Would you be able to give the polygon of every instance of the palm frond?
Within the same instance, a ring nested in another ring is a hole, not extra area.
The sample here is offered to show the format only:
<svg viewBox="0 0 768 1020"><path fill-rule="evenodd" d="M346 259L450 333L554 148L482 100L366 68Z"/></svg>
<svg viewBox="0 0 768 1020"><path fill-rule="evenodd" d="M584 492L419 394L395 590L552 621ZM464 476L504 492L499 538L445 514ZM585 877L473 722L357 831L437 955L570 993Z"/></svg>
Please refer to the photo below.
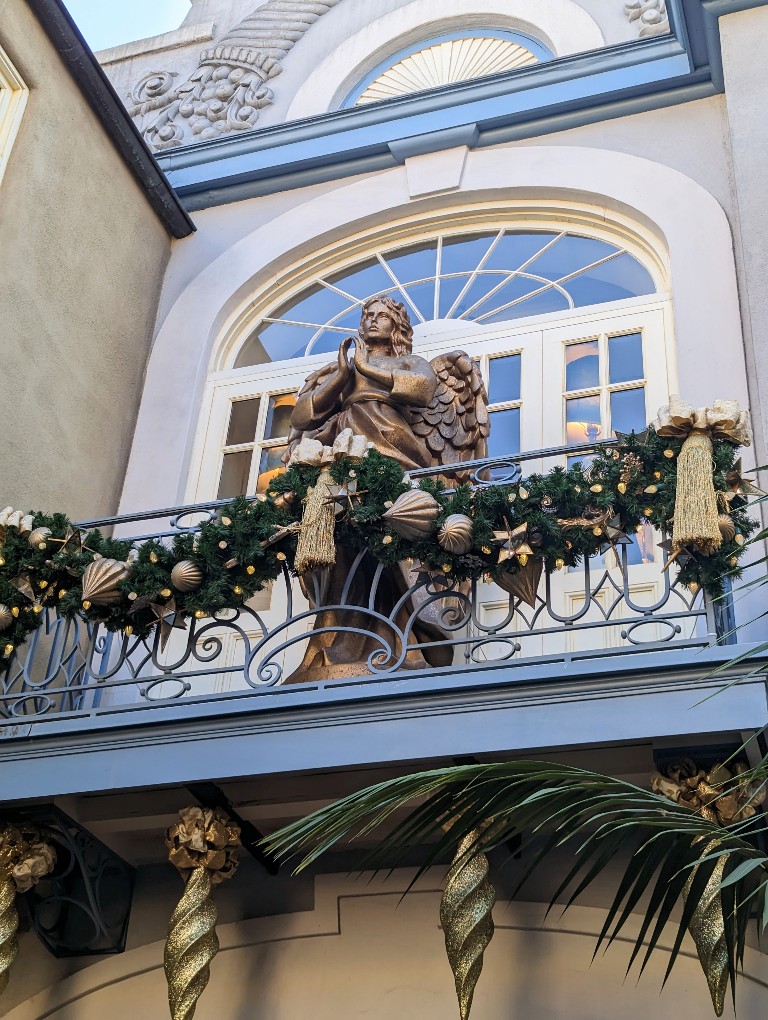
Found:
<svg viewBox="0 0 768 1020"><path fill-rule="evenodd" d="M522 859L512 896L555 851L567 848L574 861L551 900L568 906L591 885L622 852L629 855L596 947L613 942L639 907L643 894L650 893L630 959L644 968L680 901L684 900L669 961L668 974L677 957L687 927L722 857L726 857L721 889L732 987L743 955L748 921L756 909L763 928L768 920L768 858L749 837L761 827L758 819L724 828L633 784L567 765L520 761L511 763L451 767L402 777L364 789L289 825L264 840L267 850L280 857L301 855L296 870L302 870L344 840L371 836L382 829L378 844L361 860L361 870L396 867L410 848L428 845L427 856L413 881L430 866L445 859L472 830L482 830L467 853L490 850L517 836L522 842ZM409 807L406 816L391 824L394 815Z"/></svg>

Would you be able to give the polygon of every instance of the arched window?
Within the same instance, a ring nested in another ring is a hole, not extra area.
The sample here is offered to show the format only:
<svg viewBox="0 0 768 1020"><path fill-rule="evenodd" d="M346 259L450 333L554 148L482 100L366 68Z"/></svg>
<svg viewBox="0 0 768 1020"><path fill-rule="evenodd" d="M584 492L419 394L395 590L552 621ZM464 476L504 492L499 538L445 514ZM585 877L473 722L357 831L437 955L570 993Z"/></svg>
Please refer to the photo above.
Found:
<svg viewBox="0 0 768 1020"><path fill-rule="evenodd" d="M203 499L264 491L282 463L295 395L309 372L326 362L344 337L357 332L363 302L372 295L387 293L405 304L413 323L415 348L428 357L461 347L478 360L486 380L491 404L491 456L504 456L551 446L574 445L643 426L668 395L666 341L668 305L662 261L627 231L588 230L574 217L532 226L532 220L503 222L487 216L466 226L367 247L355 240L356 256L333 260L327 253L305 262L289 297L249 306L228 346L229 355L212 378L210 411L206 415L203 463L190 497Z"/></svg>
<svg viewBox="0 0 768 1020"><path fill-rule="evenodd" d="M551 58L552 54L542 43L523 33L488 29L484 30L456 32L435 37L402 50L378 64L349 94L342 104L342 108L364 105L371 103L530 66Z"/></svg>

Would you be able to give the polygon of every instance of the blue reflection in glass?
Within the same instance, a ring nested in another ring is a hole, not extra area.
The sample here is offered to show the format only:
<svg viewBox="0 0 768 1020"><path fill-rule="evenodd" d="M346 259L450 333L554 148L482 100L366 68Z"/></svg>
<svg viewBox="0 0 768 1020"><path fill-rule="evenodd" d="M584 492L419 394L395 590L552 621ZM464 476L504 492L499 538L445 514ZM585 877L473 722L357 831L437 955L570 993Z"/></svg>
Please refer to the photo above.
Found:
<svg viewBox="0 0 768 1020"><path fill-rule="evenodd" d="M517 354L491 358L489 364L489 400L490 404L519 400L521 389L521 356Z"/></svg>
<svg viewBox="0 0 768 1020"><path fill-rule="evenodd" d="M445 238L443 241L441 259L441 272L447 274L472 271L478 266L490 247L496 235L491 233L477 235L470 235L459 238Z"/></svg>
<svg viewBox="0 0 768 1020"><path fill-rule="evenodd" d="M469 279L469 275L456 276L458 277L441 277L440 287L439 318L446 318L454 303ZM463 309L460 307L454 310L453 317L460 315L461 311L466 309L466 302L462 301Z"/></svg>
<svg viewBox="0 0 768 1020"><path fill-rule="evenodd" d="M356 298L363 299L391 288L392 280L381 265L376 259L370 259L352 268L340 272L325 278L331 283Z"/></svg>
<svg viewBox="0 0 768 1020"><path fill-rule="evenodd" d="M644 378L642 344L642 337L640 332L626 335L610 337L608 341L609 349L609 380L611 384L636 380Z"/></svg>
<svg viewBox="0 0 768 1020"><path fill-rule="evenodd" d="M434 320L434 297L435 285L434 280L424 283L411 285L404 288L410 299L419 310L425 321ZM406 308L410 311L406 301ZM402 301L402 295L398 298Z"/></svg>
<svg viewBox="0 0 768 1020"><path fill-rule="evenodd" d="M655 286L649 273L633 256L624 253L578 277L563 284L571 295L576 305L581 306L619 300L635 296L655 293Z"/></svg>
<svg viewBox="0 0 768 1020"><path fill-rule="evenodd" d="M566 392L593 388L599 386L599 349L597 340L590 340L566 345L565 352L565 364Z"/></svg>
<svg viewBox="0 0 768 1020"><path fill-rule="evenodd" d="M639 432L643 430L647 421L645 403L645 391L643 387L633 389L618 391L611 394L611 425L614 432L618 431L627 433L634 430Z"/></svg>
<svg viewBox="0 0 768 1020"><path fill-rule="evenodd" d="M520 453L520 408L506 409L490 413L491 429L488 444L489 456L493 458Z"/></svg>
<svg viewBox="0 0 768 1020"><path fill-rule="evenodd" d="M345 307L349 305L349 300L322 286L317 286L305 292L297 299L280 307L277 311L271 313L270 318L288 319L294 322L301 322L313 324L319 326L324 324Z"/></svg>
<svg viewBox="0 0 768 1020"><path fill-rule="evenodd" d="M381 253L384 259L401 284L405 284L412 281L434 277L436 273L436 240L428 243L410 248L397 250L397 252Z"/></svg>
<svg viewBox="0 0 768 1020"><path fill-rule="evenodd" d="M235 367L261 364L304 356L306 346L316 330L306 327L277 323L264 325L260 330L255 331L243 347L237 359Z"/></svg>
<svg viewBox="0 0 768 1020"><path fill-rule="evenodd" d="M489 258L482 268L486 269L501 269L509 272L519 269L545 247L557 235L550 232L533 232L529 233L506 233L495 247ZM530 270L536 272L539 270Z"/></svg>
<svg viewBox="0 0 768 1020"><path fill-rule="evenodd" d="M509 308L492 313L484 314L482 308L478 309L478 320L487 323L499 322L511 319L545 313L549 313L569 309L569 303L563 294L554 288L550 288L545 291ZM495 297L492 302L495 304Z"/></svg>
<svg viewBox="0 0 768 1020"><path fill-rule="evenodd" d="M527 267L528 271L545 277L552 280L556 280L582 269L594 262L618 250L615 246L596 239L574 236L563 236L537 258Z"/></svg>

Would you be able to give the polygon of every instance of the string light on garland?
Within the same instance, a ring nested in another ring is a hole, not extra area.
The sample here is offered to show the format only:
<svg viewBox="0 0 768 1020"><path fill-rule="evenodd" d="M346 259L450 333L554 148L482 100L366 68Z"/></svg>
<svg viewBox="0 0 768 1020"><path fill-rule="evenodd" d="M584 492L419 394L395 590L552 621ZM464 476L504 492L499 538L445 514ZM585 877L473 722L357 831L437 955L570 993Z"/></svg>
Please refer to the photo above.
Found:
<svg viewBox="0 0 768 1020"><path fill-rule="evenodd" d="M27 514L7 508L1 515L0 620L5 622L0 658L9 658L41 623L49 599L63 618L85 617L109 630L145 638L157 627L164 642L189 619L204 620L241 604L296 564L297 541L303 529L307 494L325 470L334 506L343 498L343 514L334 517L333 546L369 554L389 567L409 559L422 564L429 577L463 582L489 575L496 584L502 573L520 597L531 598L542 572L574 567L590 556L630 543L629 533L642 532L647 520L663 530L677 520L675 487L682 437L646 432L619 436L617 446L597 449L587 472L580 464L526 477L522 482L447 489L435 480L410 481L396 462L371 449L363 456L314 465L296 463L271 481L269 494L262 499L238 497L191 533L180 533L163 545L155 539L135 544L80 530L63 515ZM721 593L723 575L737 575L740 557L755 526L748 513L747 497L761 491L743 472L734 442L714 432L708 467L717 502L718 548L705 551L687 543L665 546L665 570L674 562L678 584L696 584L715 597Z"/></svg>

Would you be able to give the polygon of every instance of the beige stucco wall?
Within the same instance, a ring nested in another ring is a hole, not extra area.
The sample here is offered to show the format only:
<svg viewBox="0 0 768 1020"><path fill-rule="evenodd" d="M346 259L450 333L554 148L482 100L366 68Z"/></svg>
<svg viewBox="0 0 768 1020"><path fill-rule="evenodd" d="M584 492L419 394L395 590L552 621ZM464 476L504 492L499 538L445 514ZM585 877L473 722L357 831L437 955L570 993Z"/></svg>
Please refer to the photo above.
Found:
<svg viewBox="0 0 768 1020"><path fill-rule="evenodd" d="M30 89L28 105L0 189L0 251L3 265L0 292L0 397L3 415L1 503L20 507L63 510L80 520L115 511L131 440L162 277L171 247L168 236L24 0L0 0L0 41Z"/></svg>
<svg viewBox="0 0 768 1020"><path fill-rule="evenodd" d="M317 879L314 909L219 924L220 953L211 966L211 981L197 1008L195 1020L293 1020L310 1016L318 1020L444 1020L459 1016L439 923L440 873L429 874L402 900L409 874L398 872L386 880L328 875ZM609 1020L647 1020L649 1014L661 1020L714 1016L693 944L687 939L666 988L660 993L670 942L664 938L641 980L624 978L631 945L624 939L592 961L592 955L605 915L598 907L573 907L562 916L558 908L546 917L543 903L499 901L494 909L496 934L485 954L485 964L472 1009L473 1020L499 1020L503 1017L523 1017L527 1020ZM162 940L101 962L35 995L6 1014L8 1020L130 1020L137 1016L161 1017L166 1014ZM738 999L739 1020L755 1020L764 1015L767 999L764 957L748 949ZM626 931L631 936L637 932L637 919L631 918ZM725 1017L734 1018L731 1002L726 1003Z"/></svg>

